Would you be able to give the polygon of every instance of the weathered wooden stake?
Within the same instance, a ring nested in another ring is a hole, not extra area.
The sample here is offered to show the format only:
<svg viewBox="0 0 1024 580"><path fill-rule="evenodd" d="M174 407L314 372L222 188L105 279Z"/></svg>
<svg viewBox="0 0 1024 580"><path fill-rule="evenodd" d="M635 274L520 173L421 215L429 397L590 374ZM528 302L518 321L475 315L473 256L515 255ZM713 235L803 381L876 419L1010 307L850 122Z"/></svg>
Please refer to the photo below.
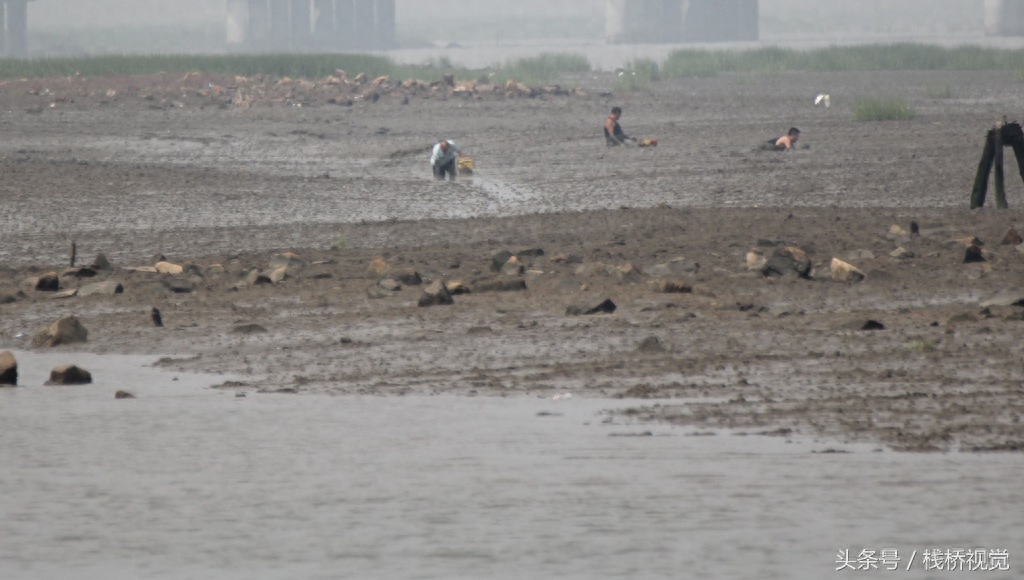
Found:
<svg viewBox="0 0 1024 580"><path fill-rule="evenodd" d="M987 133L983 153L978 167L970 204L971 209L979 208L983 206L986 198L988 183L988 177L992 167L994 158L994 130L990 129Z"/></svg>
<svg viewBox="0 0 1024 580"><path fill-rule="evenodd" d="M1004 209L1008 207L1006 198L1004 166L1003 161L1004 157L1003 152L1003 128L1006 124L998 124L993 132L992 131L994 144L994 180L996 204L997 208Z"/></svg>
<svg viewBox="0 0 1024 580"><path fill-rule="evenodd" d="M76 242L72 241L70 247L70 267L74 268L76 260L77 246Z"/></svg>

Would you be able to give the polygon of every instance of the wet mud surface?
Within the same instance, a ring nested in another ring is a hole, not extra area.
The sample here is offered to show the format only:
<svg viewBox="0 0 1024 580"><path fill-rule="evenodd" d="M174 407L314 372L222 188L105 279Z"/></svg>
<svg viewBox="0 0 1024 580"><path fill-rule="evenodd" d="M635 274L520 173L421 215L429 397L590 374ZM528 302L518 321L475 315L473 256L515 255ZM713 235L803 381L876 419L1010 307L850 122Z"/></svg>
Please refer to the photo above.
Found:
<svg viewBox="0 0 1024 580"><path fill-rule="evenodd" d="M161 367L245 377L222 387L260 391L401 394L446 392L476 396L581 394L636 399L633 418L773 434L812 433L909 450L1020 451L1024 446L1023 307L1012 305L1024 274L1024 255L1017 244L1001 244L1008 228L1024 229L1024 189L1008 156L1009 210L967 208L986 128L1024 108L1019 82L1006 72L881 72L832 74L733 75L659 83L650 91L604 96L614 80L598 73L574 80L588 96L448 98L391 96L350 104L271 102L245 107L165 79L95 79L88 90L60 81L5 81L0 150L0 299L0 348L27 349L36 330L71 312L90 330L87 344L55 347L69 351L168 355ZM24 279L66 267L72 241L83 265L102 252L114 266L92 278L62 278L62 290L108 279L122 283L122 295L60 297L23 287ZM453 184L433 182L427 164L430 144L440 136L455 139L475 159L477 174ZM915 105L917 119L901 122L853 122L852 109L858 97L901 96ZM768 256L787 245L803 248L813 267L806 275L767 276L747 266L752 249ZM659 139L658 148L607 149L599 125L614 104L624 107L623 126L630 135ZM162 275L125 268L154 265L160 255L177 264L195 263L192 293L171 293ZM244 277L280 252L295 252L305 263L276 284L249 284ZM472 290L445 306L417 307L423 286L434 280L461 282ZM803 128L802 149L786 155L760 151L757 145L793 125ZM382 269L417 271L424 283L381 292L376 282ZM866 274L861 282L834 282L829 275L833 257L849 262ZM492 256L503 250L519 255L522 274L492 272ZM571 305L595 306L608 298L617 306L613 313L569 317ZM526 291L482 291L488 282L525 279ZM980 240L983 261L965 262L966 240ZM831 93L831 108L812 106L817 93ZM149 321L152 306L162 311L163 328ZM666 280L685 291L664 293Z"/></svg>

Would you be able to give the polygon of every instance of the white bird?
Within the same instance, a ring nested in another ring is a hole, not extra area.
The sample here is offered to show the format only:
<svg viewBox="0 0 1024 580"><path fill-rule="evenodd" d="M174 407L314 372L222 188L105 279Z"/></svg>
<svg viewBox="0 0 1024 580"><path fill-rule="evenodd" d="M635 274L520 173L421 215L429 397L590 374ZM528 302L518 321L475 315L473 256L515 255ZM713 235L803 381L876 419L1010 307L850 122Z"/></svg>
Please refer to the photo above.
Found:
<svg viewBox="0 0 1024 580"><path fill-rule="evenodd" d="M814 102L815 106L821 105L823 104L826 108L830 107L830 95L826 94L818 94Z"/></svg>

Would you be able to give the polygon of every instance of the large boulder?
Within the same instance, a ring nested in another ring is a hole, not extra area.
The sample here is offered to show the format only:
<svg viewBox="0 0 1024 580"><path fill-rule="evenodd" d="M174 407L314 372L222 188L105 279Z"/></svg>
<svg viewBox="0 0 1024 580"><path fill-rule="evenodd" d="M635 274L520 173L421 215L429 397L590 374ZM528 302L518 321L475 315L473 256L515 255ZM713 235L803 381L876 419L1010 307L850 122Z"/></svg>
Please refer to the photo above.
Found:
<svg viewBox="0 0 1024 580"><path fill-rule="evenodd" d="M72 364L65 364L58 366L51 370L50 377L46 384L49 385L71 385L88 384L92 382L92 376L88 371Z"/></svg>
<svg viewBox="0 0 1024 580"><path fill-rule="evenodd" d="M78 296L103 295L113 295L123 293L124 289L121 283L114 280L93 283L82 286L78 291Z"/></svg>
<svg viewBox="0 0 1024 580"><path fill-rule="evenodd" d="M59 290L60 286L60 282L59 275L55 272L49 272L38 276L31 277L26 279L22 282L22 286L29 289L38 291L55 292Z"/></svg>
<svg viewBox="0 0 1024 580"><path fill-rule="evenodd" d="M420 307L427 307L437 305L450 305L455 303L445 284L440 280L436 280L424 288L416 304Z"/></svg>
<svg viewBox="0 0 1024 580"><path fill-rule="evenodd" d="M614 313L617 308L616 304L611 299L607 299L597 305L585 304L570 305L566 311L566 315L572 316L600 314L603 313L609 314Z"/></svg>
<svg viewBox="0 0 1024 580"><path fill-rule="evenodd" d="M11 351L0 352L0 386L16 386L18 375L17 362Z"/></svg>
<svg viewBox="0 0 1024 580"><path fill-rule="evenodd" d="M804 250L795 246L777 247L761 269L761 273L765 276L783 276L794 274L802 278L808 278L811 272L812 262Z"/></svg>
<svg viewBox="0 0 1024 580"><path fill-rule="evenodd" d="M33 347L51 347L63 344L70 344L83 342L87 342L88 331L74 315L69 314L64 316L36 334L33 339L32 344Z"/></svg>
<svg viewBox="0 0 1024 580"><path fill-rule="evenodd" d="M857 282L861 281L865 278L865 274L861 270L850 264L837 258L833 258L831 262L831 276L833 281L842 282Z"/></svg>
<svg viewBox="0 0 1024 580"><path fill-rule="evenodd" d="M155 271L161 274L178 275L184 272L183 266L164 261L159 261L154 264Z"/></svg>

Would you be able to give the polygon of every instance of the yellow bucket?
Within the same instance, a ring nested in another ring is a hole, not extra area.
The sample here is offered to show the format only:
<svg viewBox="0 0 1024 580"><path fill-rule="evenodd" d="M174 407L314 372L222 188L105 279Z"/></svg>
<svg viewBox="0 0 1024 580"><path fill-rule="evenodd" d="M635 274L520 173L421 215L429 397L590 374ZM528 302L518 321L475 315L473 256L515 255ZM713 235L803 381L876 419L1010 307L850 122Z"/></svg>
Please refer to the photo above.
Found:
<svg viewBox="0 0 1024 580"><path fill-rule="evenodd" d="M458 160L457 164L458 172L461 174L469 175L473 174L474 170L474 162L472 158L467 157L463 157Z"/></svg>

